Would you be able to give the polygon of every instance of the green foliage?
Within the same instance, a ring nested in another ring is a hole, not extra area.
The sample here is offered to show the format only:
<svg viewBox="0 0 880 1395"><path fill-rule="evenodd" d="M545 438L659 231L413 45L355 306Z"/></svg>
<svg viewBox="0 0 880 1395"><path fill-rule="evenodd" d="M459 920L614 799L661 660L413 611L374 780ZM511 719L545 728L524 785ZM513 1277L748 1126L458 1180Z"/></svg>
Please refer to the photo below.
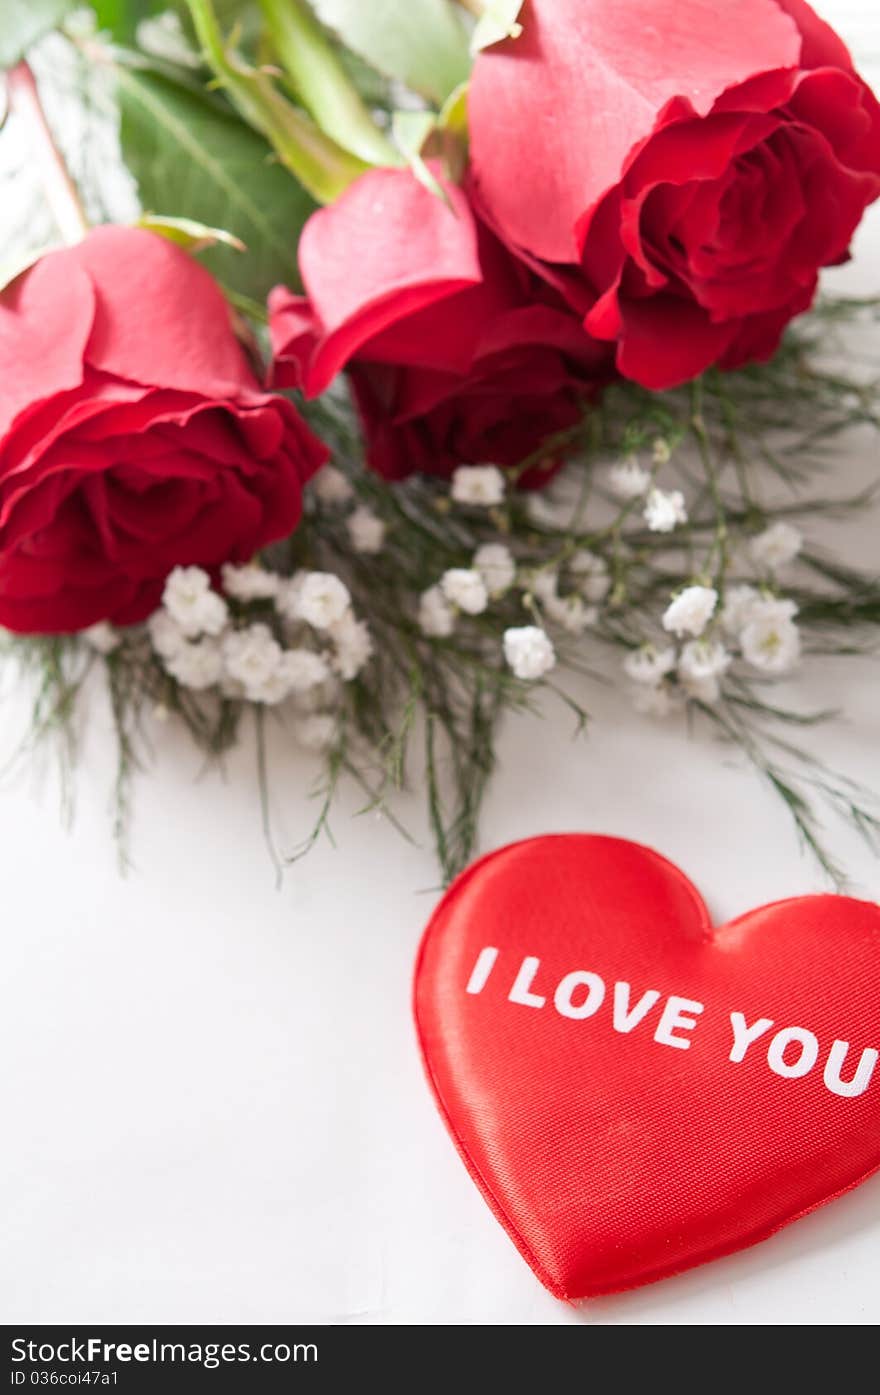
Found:
<svg viewBox="0 0 880 1395"><path fill-rule="evenodd" d="M134 41L138 25L144 20L152 17L168 9L169 5L166 0L88 0L94 12L99 29L110 34L119 43L130 43Z"/></svg>
<svg viewBox="0 0 880 1395"><path fill-rule="evenodd" d="M46 34L59 25L75 4L75 0L3 0L0 16L0 69L11 68L21 61L30 47Z"/></svg>
<svg viewBox="0 0 880 1395"><path fill-rule="evenodd" d="M154 71L119 65L118 91L122 115L121 131L124 159L136 180L145 212L191 220L229 233L246 245L244 254L226 246L214 246L200 256L222 283L238 294L260 302L275 283L297 283L296 252L300 231L315 205L295 179L275 160L268 144L221 103Z"/></svg>
<svg viewBox="0 0 880 1395"><path fill-rule="evenodd" d="M451 0L352 0L312 0L312 6L318 16L352 50L384 74L399 79L412 89L439 104L469 76L470 64L467 32L461 14Z"/></svg>
<svg viewBox="0 0 880 1395"><path fill-rule="evenodd" d="M517 20L523 5L523 0L489 0L475 27L471 41L471 51L475 54L484 49L507 38L518 38L522 31L522 26Z"/></svg>

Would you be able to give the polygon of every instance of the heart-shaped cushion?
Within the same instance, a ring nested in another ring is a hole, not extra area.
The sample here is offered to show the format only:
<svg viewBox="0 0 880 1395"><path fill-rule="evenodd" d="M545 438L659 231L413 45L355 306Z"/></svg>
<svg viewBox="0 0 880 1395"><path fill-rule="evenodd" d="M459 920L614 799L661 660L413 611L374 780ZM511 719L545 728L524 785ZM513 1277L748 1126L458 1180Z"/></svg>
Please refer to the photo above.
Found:
<svg viewBox="0 0 880 1395"><path fill-rule="evenodd" d="M614 1292L655 1280L754 1243L866 1179L880 1161L880 908L872 903L827 894L770 904L713 930L704 902L683 873L653 851L622 839L590 835L556 835L519 842L481 859L457 880L439 905L424 935L415 976L415 1015L426 1068L442 1115L472 1177L536 1275L555 1295L571 1299Z"/></svg>

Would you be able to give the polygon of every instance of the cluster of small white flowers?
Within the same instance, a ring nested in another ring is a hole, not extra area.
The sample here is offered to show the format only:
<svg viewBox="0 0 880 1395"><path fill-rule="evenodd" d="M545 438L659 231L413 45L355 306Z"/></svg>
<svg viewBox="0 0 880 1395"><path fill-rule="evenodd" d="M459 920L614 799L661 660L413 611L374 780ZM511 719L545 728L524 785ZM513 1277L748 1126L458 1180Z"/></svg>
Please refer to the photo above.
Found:
<svg viewBox="0 0 880 1395"><path fill-rule="evenodd" d="M795 667L801 657L801 638L795 619L799 607L790 599L762 593L755 587L744 583L730 588L721 611L721 624L725 631L738 646L744 659L759 672L775 676L784 675Z"/></svg>
<svg viewBox="0 0 880 1395"><path fill-rule="evenodd" d="M482 577L491 598L499 598L509 590L516 578L516 564L508 547L501 543L486 543L477 549L473 558L473 567Z"/></svg>
<svg viewBox="0 0 880 1395"><path fill-rule="evenodd" d="M556 662L555 650L547 633L539 626L510 627L504 632L503 643L505 660L516 677L527 682L540 679L553 668Z"/></svg>
<svg viewBox="0 0 880 1395"><path fill-rule="evenodd" d="M732 656L721 641L711 638L691 640L684 645L678 659L677 670L679 680L686 694L699 701L709 704L717 702L721 695L720 679L730 666Z"/></svg>
<svg viewBox="0 0 880 1395"><path fill-rule="evenodd" d="M572 556L568 564L568 569L586 600L596 604L601 603L607 596L611 588L611 580L605 560L596 554L585 549L581 549Z"/></svg>
<svg viewBox="0 0 880 1395"><path fill-rule="evenodd" d="M338 467L326 463L311 482L310 488L320 502L330 507L346 504L354 498L354 492L345 474Z"/></svg>
<svg viewBox="0 0 880 1395"><path fill-rule="evenodd" d="M475 568L452 568L445 571L440 580L440 586L446 600L454 609L469 615L478 615L485 611L489 602L489 594L486 583L480 571Z"/></svg>
<svg viewBox="0 0 880 1395"><path fill-rule="evenodd" d="M697 584L686 587L675 597L667 608L662 619L663 629L680 637L685 635L698 636L703 633L716 608L719 594L715 588Z"/></svg>
<svg viewBox="0 0 880 1395"><path fill-rule="evenodd" d="M282 584L282 578L276 573L270 571L256 563L252 562L242 566L227 564L223 566L221 571L223 590L228 597L246 603L259 600L272 600L279 594Z"/></svg>
<svg viewBox="0 0 880 1395"><path fill-rule="evenodd" d="M366 555L376 555L380 553L384 545L387 530L386 525L378 516L365 506L361 504L349 516L346 524L350 539L355 552Z"/></svg>
<svg viewBox="0 0 880 1395"><path fill-rule="evenodd" d="M789 564L798 556L803 544L803 537L797 529L780 520L752 539L749 550L753 563L760 572L774 574Z"/></svg>
<svg viewBox="0 0 880 1395"><path fill-rule="evenodd" d="M83 630L81 637L99 654L107 656L115 651L123 640L120 634L108 621L100 621Z"/></svg>
<svg viewBox="0 0 880 1395"><path fill-rule="evenodd" d="M223 587L229 599L242 604L270 600L277 617L274 626L264 619L233 618L226 600L212 589L209 574L199 567L175 568L167 579L161 606L146 624L150 641L167 672L182 686L198 692L216 687L225 697L274 706L291 698L304 713L295 730L303 744L318 750L332 744L338 725L334 712L317 710L333 702L339 683L353 680L368 662L374 646L366 624L354 615L347 586L334 574L304 570L287 580L253 562L245 566L225 566L222 570Z"/></svg>
<svg viewBox="0 0 880 1395"><path fill-rule="evenodd" d="M503 502L505 494L505 479L502 471L496 465L478 465L470 466L462 465L455 469L452 476L451 497L454 502L468 506L486 508L498 506Z"/></svg>
<svg viewBox="0 0 880 1395"><path fill-rule="evenodd" d="M651 485L652 477L650 472L642 467L633 457L612 466L608 474L608 487L614 496L625 503L639 498L647 493Z"/></svg>
<svg viewBox="0 0 880 1395"><path fill-rule="evenodd" d="M441 586L435 585L425 590L420 599L418 617L419 627L427 637L446 638L452 634L455 626L455 611L447 599Z"/></svg>
<svg viewBox="0 0 880 1395"><path fill-rule="evenodd" d="M634 685L634 702L638 711L664 717L686 698L714 705L721 697L721 679L737 657L765 676L781 676L791 671L801 656L801 639L795 620L798 605L790 599L765 592L746 582L726 587L721 608L716 588L699 584L686 587L671 601L663 617L663 629L680 639L690 636L678 652L673 644L658 648L650 643L630 652L623 660L623 669ZM801 542L789 537L774 541L776 565L784 550L792 561ZM770 565L766 554L762 564ZM710 625L717 632L708 634Z"/></svg>
<svg viewBox="0 0 880 1395"><path fill-rule="evenodd" d="M688 516L683 495L679 490L665 491L655 486L651 488L647 496L644 508L644 518L650 531L662 533L672 532L676 527L687 522Z"/></svg>
<svg viewBox="0 0 880 1395"><path fill-rule="evenodd" d="M310 482L309 490L324 508L331 510L340 510L352 507L345 520L345 524L351 545L355 552L365 555L377 555L382 551L387 533L387 527L384 521L365 504L355 504L355 492L344 472L334 465L326 464Z"/></svg>
<svg viewBox="0 0 880 1395"><path fill-rule="evenodd" d="M543 626L554 627L570 635L581 635L599 619L599 606L612 589L606 560L587 549L579 549L560 564L520 570L508 544L501 541L483 543L474 553L469 566L450 568L419 596L417 622L424 635L435 640L451 637L460 618L479 616L516 587L522 594L526 608L533 613L538 609L543 623L509 627L503 635L503 651L508 665L516 676L529 682L544 676L557 661L552 637ZM493 466L461 466L454 472L451 493L452 501L474 507L492 507L504 501L505 475ZM531 496L527 506L533 518L532 500L541 496Z"/></svg>
<svg viewBox="0 0 880 1395"><path fill-rule="evenodd" d="M228 608L224 599L212 589L209 574L198 566L178 566L172 570L165 584L162 603L168 614L186 638L192 639L202 636L217 636L224 630L228 617Z"/></svg>
<svg viewBox="0 0 880 1395"><path fill-rule="evenodd" d="M658 533L670 533L689 520L683 492L664 489L655 484L655 475L660 468L668 463L672 455L671 445L665 438L658 438L653 442L651 454L652 469L644 467L635 456L628 456L611 466L607 472L606 483L611 495L626 506L642 500L642 516L649 530Z"/></svg>

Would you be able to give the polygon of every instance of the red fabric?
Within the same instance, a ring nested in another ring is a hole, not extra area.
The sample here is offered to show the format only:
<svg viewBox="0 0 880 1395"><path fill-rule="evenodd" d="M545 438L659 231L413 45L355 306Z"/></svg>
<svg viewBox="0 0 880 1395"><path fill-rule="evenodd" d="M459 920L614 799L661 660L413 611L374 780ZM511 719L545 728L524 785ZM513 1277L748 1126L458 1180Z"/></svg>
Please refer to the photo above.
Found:
<svg viewBox="0 0 880 1395"><path fill-rule="evenodd" d="M300 515L302 486L328 455L286 399L261 392L232 331L227 303L207 272L166 240L142 230L103 226L75 247L48 254L0 297L0 625L22 632L72 632L104 618L123 625L141 620L156 607L166 575L179 562L215 567L226 561L246 561L261 547L293 530Z"/></svg>
<svg viewBox="0 0 880 1395"><path fill-rule="evenodd" d="M337 203L311 216L298 250L305 297L278 286L268 298L276 384L303 387L309 397L321 393L340 369L347 366L366 435L368 464L385 478L398 479L417 471L447 476L458 464L488 462L511 467L537 451L547 438L578 423L586 404L613 373L610 348L586 335L563 295L512 257L473 213L464 191L444 181L445 202L420 184L408 170L375 170L362 176ZM549 452L548 468L521 483L545 481L559 456Z"/></svg>
<svg viewBox="0 0 880 1395"><path fill-rule="evenodd" d="M774 353L786 323L811 303L819 268L842 260L865 207L880 194L880 106L853 67L845 45L799 0L528 0L521 14L523 37L485 50L476 60L469 100L473 179L478 206L503 240L558 286L579 277L580 289L569 297L591 334L615 344L619 372L653 389L674 386L716 362L725 369Z"/></svg>
<svg viewBox="0 0 880 1395"><path fill-rule="evenodd" d="M623 840L590 835L560 835L524 841L487 856L462 875L442 900L424 936L415 976L415 1015L424 1061L441 1113L471 1175L527 1262L554 1295L571 1299L619 1291L670 1275L752 1244L866 1179L880 1164L880 1069L875 1069L880 1017L880 907L833 895L798 898L766 906L714 930L704 903L683 873L651 850ZM528 988L544 1005L510 1002L510 990L527 955L540 961ZM739 1061L732 1060L734 1012L743 1014L745 1028L770 1019ZM554 999L564 979L578 970L599 977L606 992L600 1004L598 981L563 985L562 1007L596 1009L582 1019L562 1015ZM680 1044L658 1039L670 994L691 1002L681 1010L692 1025L666 1027ZM870 1081L857 1096L832 1092L824 1078L852 1082L865 1050ZM466 991L479 955L488 946L499 951L481 992ZM615 984L622 984L618 1013L645 1013L636 1024L614 1017ZM843 1063L826 1064L836 1041L850 1043ZM776 1073L809 1064L815 1043L816 1063L799 1077ZM784 1047L788 1027L806 1034Z"/></svg>

